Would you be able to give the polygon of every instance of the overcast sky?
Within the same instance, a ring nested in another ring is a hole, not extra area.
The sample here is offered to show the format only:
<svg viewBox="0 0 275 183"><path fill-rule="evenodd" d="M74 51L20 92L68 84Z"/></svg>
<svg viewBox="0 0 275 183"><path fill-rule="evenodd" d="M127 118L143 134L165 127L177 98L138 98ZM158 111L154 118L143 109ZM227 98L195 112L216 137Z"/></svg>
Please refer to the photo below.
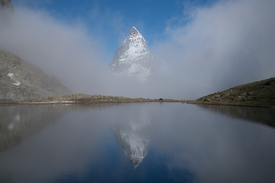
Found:
<svg viewBox="0 0 275 183"><path fill-rule="evenodd" d="M16 54L25 60L36 65L46 72L54 75L71 90L76 93L115 95L121 95L133 97L147 97L156 98L161 97L187 99L193 99L238 85L275 76L275 0L199 0L195 1L181 0L168 1L154 0L129 1L125 0L114 1L108 0L81 0L75 1L61 0L57 1L49 0L42 1L34 0L12 0L15 8L14 13L8 22L0 21L0 49ZM146 83L121 75L116 77L106 69L111 62L116 50L127 37L132 26L136 27L148 42L149 49L162 59L161 72L150 81Z"/></svg>

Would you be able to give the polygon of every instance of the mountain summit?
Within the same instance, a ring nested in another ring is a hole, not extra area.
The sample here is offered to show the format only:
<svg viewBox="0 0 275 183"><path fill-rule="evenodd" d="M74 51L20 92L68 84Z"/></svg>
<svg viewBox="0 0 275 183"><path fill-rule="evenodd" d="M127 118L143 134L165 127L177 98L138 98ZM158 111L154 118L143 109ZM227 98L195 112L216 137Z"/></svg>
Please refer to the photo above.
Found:
<svg viewBox="0 0 275 183"><path fill-rule="evenodd" d="M150 76L153 72L152 66L153 66L157 59L156 58L149 50L146 41L138 30L134 27L132 27L130 31L130 35L124 41L120 47L117 50L109 67L113 72L120 73L125 72L131 75L136 75L141 79L143 80Z"/></svg>
<svg viewBox="0 0 275 183"><path fill-rule="evenodd" d="M13 3L12 5L11 0L0 0L0 8L8 8L13 9Z"/></svg>
<svg viewBox="0 0 275 183"><path fill-rule="evenodd" d="M141 35L137 29L133 26L130 31L130 35L134 35L139 34Z"/></svg>

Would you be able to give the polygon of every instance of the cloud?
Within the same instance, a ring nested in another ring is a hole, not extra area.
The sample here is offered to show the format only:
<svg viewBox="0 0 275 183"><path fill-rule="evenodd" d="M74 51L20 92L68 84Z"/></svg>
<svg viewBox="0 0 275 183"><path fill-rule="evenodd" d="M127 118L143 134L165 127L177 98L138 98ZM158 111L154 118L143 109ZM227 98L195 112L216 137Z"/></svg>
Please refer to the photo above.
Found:
<svg viewBox="0 0 275 183"><path fill-rule="evenodd" d="M207 94L252 81L273 77L275 72L275 29L274 14L275 2L271 0L260 1L256 0L241 0L237 1L222 1L202 7L192 7L188 10L184 9L183 18L177 17L173 24L168 24L165 34L166 40L160 40L153 45L153 52L164 60L160 67L160 72L154 75L151 80L145 83L141 82L135 78L124 75L115 75L107 70L107 63L111 63L111 57L105 51L108 46L106 42L108 35L104 36L108 31L99 31L111 27L94 23L89 30L79 18L75 23L67 24L50 16L47 12L17 7L13 14L8 21L1 18L0 23L0 49L8 51L37 66L46 72L55 76L66 86L74 92L79 93L128 96L135 97L194 99ZM90 12L91 20L98 22L107 20L108 17L112 17L108 22L116 33L119 41L124 36L128 22L120 12L102 11L101 7L95 5L95 9ZM179 24L174 23L178 20Z"/></svg>
<svg viewBox="0 0 275 183"><path fill-rule="evenodd" d="M55 76L66 86L75 93L79 93L96 94L135 97L154 97L158 98L160 94L154 93L154 85L146 84L134 77L130 77L127 75L115 75L108 70L106 64L103 64L107 57L103 52L104 49L101 37L88 32L83 23L79 22L75 24L71 23L68 25L52 17L46 12L17 7L13 14L8 18L0 22L0 49L10 52L20 57L24 60L37 66L47 73ZM114 17L114 22L120 22L120 18Z"/></svg>
<svg viewBox="0 0 275 183"><path fill-rule="evenodd" d="M263 1L252 0L254 1L240 0L242 1L222 1L211 6L192 9L190 18L192 18L186 25L175 27L167 26L167 33L168 39L155 45L154 49L164 60L169 61L169 66L174 73L175 79L180 77L181 83L186 87L191 88L199 95L204 95L219 90L223 90L233 86L271 77L274 77L275 69L275 55L272 50L275 48L275 33L274 12L275 2L267 0ZM188 96L192 97L189 93Z"/></svg>
<svg viewBox="0 0 275 183"><path fill-rule="evenodd" d="M70 27L60 22L55 21L52 17L43 12L39 12L21 8L17 8L8 21L7 26L1 26L0 42L0 49L8 51L37 66L48 73L52 74L59 78L66 85L72 88L72 84L78 87L76 83L79 82L80 77L86 77L88 70L92 73L95 74L99 72L97 68L99 63L96 52L99 53L96 47L97 43L96 39L91 40L87 35L85 28L80 26Z"/></svg>

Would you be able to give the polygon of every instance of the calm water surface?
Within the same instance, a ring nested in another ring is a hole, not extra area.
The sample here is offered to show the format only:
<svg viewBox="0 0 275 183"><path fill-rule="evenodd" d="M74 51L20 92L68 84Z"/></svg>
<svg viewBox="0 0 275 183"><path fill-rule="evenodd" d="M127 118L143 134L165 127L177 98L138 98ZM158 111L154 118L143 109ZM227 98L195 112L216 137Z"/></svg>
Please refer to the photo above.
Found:
<svg viewBox="0 0 275 183"><path fill-rule="evenodd" d="M81 106L77 105L35 106L0 106L0 183L7 183L20 182L35 183L111 182L231 182L275 182L275 131L273 127L275 120L275 109L208 106L202 106L177 103L136 103L134 104Z"/></svg>

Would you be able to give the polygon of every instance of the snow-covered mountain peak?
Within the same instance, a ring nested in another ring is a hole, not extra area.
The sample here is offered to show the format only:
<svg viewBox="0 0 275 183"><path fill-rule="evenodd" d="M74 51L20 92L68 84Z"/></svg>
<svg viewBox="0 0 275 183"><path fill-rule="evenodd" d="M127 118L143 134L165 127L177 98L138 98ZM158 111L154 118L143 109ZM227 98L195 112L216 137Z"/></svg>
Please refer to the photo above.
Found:
<svg viewBox="0 0 275 183"><path fill-rule="evenodd" d="M132 27L131 31L130 29L130 34L126 40L124 41L122 45L126 43L131 42L129 43L133 45L129 45L134 48L143 48L141 49L139 49L139 51L143 49L143 50L148 50L149 52L147 45L147 43L144 38L138 30L134 27Z"/></svg>
<svg viewBox="0 0 275 183"><path fill-rule="evenodd" d="M147 154L152 140L151 129L151 122L149 121L132 121L132 123L120 124L118 124L112 127L113 134L118 144L129 158L131 159L132 165L136 168L143 160Z"/></svg>
<svg viewBox="0 0 275 183"><path fill-rule="evenodd" d="M130 31L130 35L136 35L140 34L138 30L133 26Z"/></svg>
<svg viewBox="0 0 275 183"><path fill-rule="evenodd" d="M146 40L144 38L138 30L134 27L132 27L130 31L130 35L124 41L120 47L117 50L109 67L112 71L119 73L124 72L128 73L130 75L137 75L140 79L144 80L153 73L151 68L152 64L156 59L154 55L149 51Z"/></svg>

